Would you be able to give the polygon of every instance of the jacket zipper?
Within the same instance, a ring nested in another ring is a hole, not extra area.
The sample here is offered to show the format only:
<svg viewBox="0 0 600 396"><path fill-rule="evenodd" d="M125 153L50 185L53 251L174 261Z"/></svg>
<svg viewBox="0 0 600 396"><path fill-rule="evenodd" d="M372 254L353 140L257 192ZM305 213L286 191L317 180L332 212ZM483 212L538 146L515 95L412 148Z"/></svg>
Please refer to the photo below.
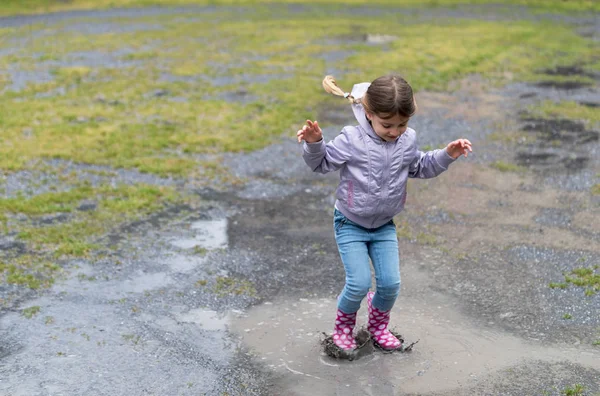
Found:
<svg viewBox="0 0 600 396"><path fill-rule="evenodd" d="M381 192L385 192L385 196L382 195L382 199L381 201L383 205L387 201L389 194L388 184L389 178L389 166L390 168L389 159L389 150L388 146L389 146L388 142L383 142L383 146L385 154L384 169L384 173L385 177L382 183L382 190L385 188L385 191ZM371 228L375 228L375 224L379 217L380 216L376 216L372 221ZM388 170L387 173L385 170Z"/></svg>

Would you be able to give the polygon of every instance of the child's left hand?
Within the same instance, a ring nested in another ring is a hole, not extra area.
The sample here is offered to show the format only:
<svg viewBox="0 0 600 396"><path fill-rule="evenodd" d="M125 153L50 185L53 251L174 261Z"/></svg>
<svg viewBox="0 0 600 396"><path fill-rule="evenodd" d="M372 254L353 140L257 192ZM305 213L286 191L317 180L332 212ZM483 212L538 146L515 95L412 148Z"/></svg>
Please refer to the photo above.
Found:
<svg viewBox="0 0 600 396"><path fill-rule="evenodd" d="M447 153L454 159L456 159L463 154L466 158L468 156L468 152L472 152L471 143L468 139L458 139L448 144L446 148Z"/></svg>

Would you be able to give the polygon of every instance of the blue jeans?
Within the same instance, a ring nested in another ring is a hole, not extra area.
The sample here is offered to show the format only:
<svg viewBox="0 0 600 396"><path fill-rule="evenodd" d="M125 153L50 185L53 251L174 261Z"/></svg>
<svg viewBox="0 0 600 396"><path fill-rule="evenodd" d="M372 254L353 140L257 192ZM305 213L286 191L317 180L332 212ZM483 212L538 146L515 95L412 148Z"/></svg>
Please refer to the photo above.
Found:
<svg viewBox="0 0 600 396"><path fill-rule="evenodd" d="M389 311L393 306L399 294L400 284L399 251L395 224L391 221L385 225L372 229L365 228L351 221L336 209L334 213L334 223L335 237L346 274L346 283L338 299L338 308L345 313L353 313L358 311L362 301L368 292L371 285L371 272L369 260L370 258L375 272L376 290L372 303L374 307L382 311Z"/></svg>

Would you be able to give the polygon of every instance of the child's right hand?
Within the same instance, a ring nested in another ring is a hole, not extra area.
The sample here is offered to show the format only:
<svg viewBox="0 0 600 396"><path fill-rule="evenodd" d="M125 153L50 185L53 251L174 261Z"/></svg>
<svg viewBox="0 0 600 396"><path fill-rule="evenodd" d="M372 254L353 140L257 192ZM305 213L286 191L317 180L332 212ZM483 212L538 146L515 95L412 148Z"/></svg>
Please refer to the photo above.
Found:
<svg viewBox="0 0 600 396"><path fill-rule="evenodd" d="M311 120L307 120L305 125L297 132L297 136L299 144L303 140L309 143L313 143L318 142L323 139L322 132L319 126L317 121L312 122Z"/></svg>

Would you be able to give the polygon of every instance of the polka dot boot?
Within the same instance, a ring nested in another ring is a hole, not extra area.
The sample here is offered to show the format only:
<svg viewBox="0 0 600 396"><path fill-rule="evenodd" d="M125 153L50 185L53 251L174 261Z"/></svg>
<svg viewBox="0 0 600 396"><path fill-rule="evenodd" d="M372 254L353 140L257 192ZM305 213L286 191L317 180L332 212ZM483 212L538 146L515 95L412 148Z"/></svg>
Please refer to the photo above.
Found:
<svg viewBox="0 0 600 396"><path fill-rule="evenodd" d="M368 312L369 316L368 321L368 329L375 342L384 350L394 350L400 348L402 345L401 341L396 338L387 328L390 320L390 311L381 311L371 305L374 294L372 291L367 294Z"/></svg>
<svg viewBox="0 0 600 396"><path fill-rule="evenodd" d="M356 324L356 313L347 314L338 309L333 333L332 335L333 341L341 350L350 351L357 348L356 342L353 336L353 331Z"/></svg>

